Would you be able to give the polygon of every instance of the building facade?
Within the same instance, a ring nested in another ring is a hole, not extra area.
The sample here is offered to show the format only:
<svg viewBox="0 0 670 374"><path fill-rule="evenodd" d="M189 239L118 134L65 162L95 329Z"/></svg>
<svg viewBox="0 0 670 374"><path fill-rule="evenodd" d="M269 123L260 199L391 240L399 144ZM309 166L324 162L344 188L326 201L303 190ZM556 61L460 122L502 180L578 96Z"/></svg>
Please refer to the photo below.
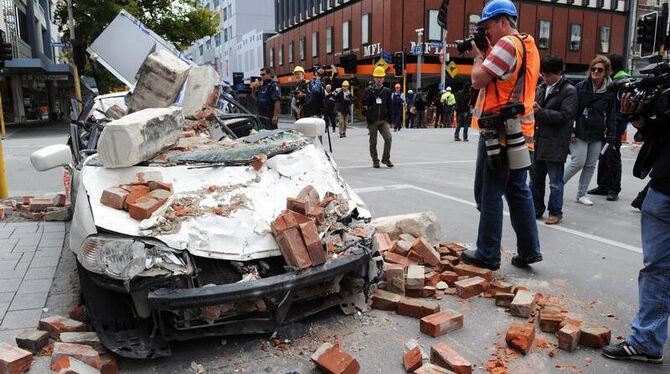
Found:
<svg viewBox="0 0 670 374"><path fill-rule="evenodd" d="M277 34L268 39L265 48L266 64L275 68L280 76L280 83L290 84L294 81L290 73L297 64L307 68L317 65L340 65L343 57L356 59L357 65L353 74L346 74L338 68L340 78L357 78L361 81L367 80L383 52L405 51L406 57L406 69L408 88L414 88L417 58L412 54L420 44L424 55L422 66L422 86L437 85L441 72L440 53L446 52L448 60L455 62L457 75L453 78L447 75L448 84L467 80L471 69L472 59L457 54L455 41L463 39L474 32L485 0L451 1L447 21L448 32L445 52L441 44L441 30L436 21L441 0L275 0ZM585 75L588 64L596 54L626 53L625 42L628 29L629 0L537 0L533 1L515 1L520 14L519 30L534 36L542 55L553 54L565 59L567 72L578 78ZM423 35L418 36L417 29L423 29ZM392 65L386 72L393 72Z"/></svg>
<svg viewBox="0 0 670 374"><path fill-rule="evenodd" d="M265 39L275 31L275 18L273 0L204 0L201 5L216 11L220 17L219 30L217 34L200 39L188 48L185 55L199 65L208 64L213 66L221 76L222 80L232 85L234 72L245 72L245 79L250 79L246 72L254 72L253 75L258 75L258 71L263 65L264 57L262 48L249 51L249 63L256 61L254 67L246 64L247 42L256 45L257 41L253 37ZM241 59L237 54L240 42L245 54Z"/></svg>

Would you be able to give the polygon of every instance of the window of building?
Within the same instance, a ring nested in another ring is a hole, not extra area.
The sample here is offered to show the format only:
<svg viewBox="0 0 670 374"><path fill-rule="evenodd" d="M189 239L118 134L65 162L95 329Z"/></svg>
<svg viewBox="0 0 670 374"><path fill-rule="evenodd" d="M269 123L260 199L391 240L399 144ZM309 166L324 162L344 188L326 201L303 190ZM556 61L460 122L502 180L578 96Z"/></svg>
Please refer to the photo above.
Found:
<svg viewBox="0 0 670 374"><path fill-rule="evenodd" d="M208 39L206 42L206 46L207 50L211 50L212 46L211 39Z"/></svg>
<svg viewBox="0 0 670 374"><path fill-rule="evenodd" d="M346 50L350 49L350 21L344 21L342 25L342 50Z"/></svg>
<svg viewBox="0 0 670 374"><path fill-rule="evenodd" d="M18 30L19 36L24 42L29 43L28 35L27 30L28 25L26 13L17 8L16 9L16 14L18 22Z"/></svg>
<svg viewBox="0 0 670 374"><path fill-rule="evenodd" d="M299 56L301 61L304 61L305 59L305 37L301 37L299 41Z"/></svg>
<svg viewBox="0 0 670 374"><path fill-rule="evenodd" d="M539 33L538 40L537 44L538 48L545 49L549 48L549 43L551 35L551 22L546 20L539 20Z"/></svg>
<svg viewBox="0 0 670 374"><path fill-rule="evenodd" d="M362 45L366 45L370 43L370 36L371 32L370 23L370 13L362 15L361 22L361 35Z"/></svg>
<svg viewBox="0 0 670 374"><path fill-rule="evenodd" d="M599 53L609 53L610 45L611 28L608 26L601 26L599 32Z"/></svg>
<svg viewBox="0 0 670 374"><path fill-rule="evenodd" d="M437 10L428 10L428 40L433 41L441 41L442 37L442 31L441 27L437 24L437 19L439 11Z"/></svg>
<svg viewBox="0 0 670 374"><path fill-rule="evenodd" d="M581 25L579 24L571 24L570 31L570 39L569 50L572 51L579 51L579 50L581 46Z"/></svg>
<svg viewBox="0 0 670 374"><path fill-rule="evenodd" d="M270 48L269 53L269 65L270 67L274 67L274 48Z"/></svg>
<svg viewBox="0 0 670 374"><path fill-rule="evenodd" d="M200 44L202 45L199 45L198 50L199 48L199 54L201 57L204 53L204 45Z"/></svg>
<svg viewBox="0 0 670 374"><path fill-rule="evenodd" d="M228 31L227 27L225 30L224 28L224 42L228 42L229 38Z"/></svg>
<svg viewBox="0 0 670 374"><path fill-rule="evenodd" d="M226 21L227 19L227 9L225 6L222 11L222 15L223 21Z"/></svg>
<svg viewBox="0 0 670 374"><path fill-rule="evenodd" d="M467 31L467 35L473 35L476 31L477 27L477 23L478 23L480 19L480 15L476 14L469 14L468 17L468 22L467 27L468 27Z"/></svg>
<svg viewBox="0 0 670 374"><path fill-rule="evenodd" d="M218 32L215 36L215 46L217 46L217 47L221 45L221 34L219 33Z"/></svg>
<svg viewBox="0 0 670 374"><path fill-rule="evenodd" d="M284 49L282 44L279 49L278 59L280 67L281 66L283 66L283 51Z"/></svg>
<svg viewBox="0 0 670 374"><path fill-rule="evenodd" d="M288 45L288 61L289 63L293 63L294 62L293 49L293 42L290 42Z"/></svg>
<svg viewBox="0 0 670 374"><path fill-rule="evenodd" d="M326 28L326 53L329 54L333 53L333 27L331 26Z"/></svg>
<svg viewBox="0 0 670 374"><path fill-rule="evenodd" d="M318 55L318 32L312 32L312 43L311 47L312 51L312 57L317 57Z"/></svg>
<svg viewBox="0 0 670 374"><path fill-rule="evenodd" d="M214 10L215 9L219 6L220 2L220 0L213 0L212 2L212 6Z"/></svg>

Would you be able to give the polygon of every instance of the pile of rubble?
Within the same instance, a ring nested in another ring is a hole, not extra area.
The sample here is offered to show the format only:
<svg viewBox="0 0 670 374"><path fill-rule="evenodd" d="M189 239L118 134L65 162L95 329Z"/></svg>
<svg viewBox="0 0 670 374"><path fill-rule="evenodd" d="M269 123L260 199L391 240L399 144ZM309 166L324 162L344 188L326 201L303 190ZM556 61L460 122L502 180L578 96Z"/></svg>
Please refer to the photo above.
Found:
<svg viewBox="0 0 670 374"><path fill-rule="evenodd" d="M100 201L103 205L119 210L126 210L132 219L143 220L148 218L157 210L166 203L168 199L172 196L173 189L172 184L151 180L146 182L141 182L129 184L124 184L108 188L103 191Z"/></svg>
<svg viewBox="0 0 670 374"><path fill-rule="evenodd" d="M114 356L105 350L95 332L90 332L86 323L86 313L83 306L76 306L70 312L70 319L56 315L40 319L38 329L22 331L16 338L16 346L0 342L0 372L16 374L29 371L32 365L33 355L42 356L51 356L50 368L53 372L63 374L67 373L84 374L115 374L119 372L118 365Z"/></svg>
<svg viewBox="0 0 670 374"><path fill-rule="evenodd" d="M17 214L24 218L36 221L67 221L70 217L70 205L66 200L65 194L57 194L52 197L37 197L30 195L21 196L21 200L9 199L5 199L2 204L2 209L0 209L0 221L14 214Z"/></svg>

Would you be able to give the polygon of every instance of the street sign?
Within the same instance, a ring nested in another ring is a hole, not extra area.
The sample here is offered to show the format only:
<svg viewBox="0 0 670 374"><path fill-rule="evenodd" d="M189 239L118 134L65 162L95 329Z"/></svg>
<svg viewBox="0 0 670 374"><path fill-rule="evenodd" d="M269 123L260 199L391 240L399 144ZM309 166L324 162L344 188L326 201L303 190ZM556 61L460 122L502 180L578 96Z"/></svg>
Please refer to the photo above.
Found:
<svg viewBox="0 0 670 374"><path fill-rule="evenodd" d="M389 62L389 64L393 62L393 57L390 53L383 51L382 50L381 56L388 64Z"/></svg>
<svg viewBox="0 0 670 374"><path fill-rule="evenodd" d="M51 46L55 48L71 48L70 42L66 41L50 41Z"/></svg>
<svg viewBox="0 0 670 374"><path fill-rule="evenodd" d="M441 49L443 47L443 43L439 41L435 42L431 42L431 47L434 49Z"/></svg>
<svg viewBox="0 0 670 374"><path fill-rule="evenodd" d="M385 70L387 70L389 66L389 65L385 60L384 58L380 58L375 65L376 66L380 66Z"/></svg>
<svg viewBox="0 0 670 374"><path fill-rule="evenodd" d="M438 90L440 90L440 91L444 89L445 86L444 83L440 82L438 85Z"/></svg>
<svg viewBox="0 0 670 374"><path fill-rule="evenodd" d="M412 54L414 55L418 55L422 53L422 46L421 44L416 44L412 50Z"/></svg>
<svg viewBox="0 0 670 374"><path fill-rule="evenodd" d="M447 73L453 78L459 73L459 70L455 62L453 61L452 61L447 65L446 69Z"/></svg>

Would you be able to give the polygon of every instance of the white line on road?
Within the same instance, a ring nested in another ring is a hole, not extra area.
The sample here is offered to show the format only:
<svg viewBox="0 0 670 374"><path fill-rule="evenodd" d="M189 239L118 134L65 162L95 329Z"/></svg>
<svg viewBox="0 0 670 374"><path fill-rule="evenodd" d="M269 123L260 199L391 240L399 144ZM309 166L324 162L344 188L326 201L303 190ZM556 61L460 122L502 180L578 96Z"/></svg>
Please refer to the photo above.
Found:
<svg viewBox="0 0 670 374"><path fill-rule="evenodd" d="M469 163L477 161L475 160L452 160L450 161L430 161L418 162L398 163L393 165L398 166L408 166L425 165L444 164L465 163ZM353 169L370 168L371 166L369 163L364 165L359 165L343 166L337 167L340 169Z"/></svg>
<svg viewBox="0 0 670 374"><path fill-rule="evenodd" d="M390 185L362 188L354 189L355 192L360 193L367 193L387 191L403 189L412 189L426 193L474 207L477 207L474 202L438 192L409 184L399 184L395 185ZM637 253L642 254L642 249L628 244L612 240L561 226L555 225L538 225L538 227L555 230L567 233L587 239L595 241ZM504 215L509 216L509 212L504 210Z"/></svg>

